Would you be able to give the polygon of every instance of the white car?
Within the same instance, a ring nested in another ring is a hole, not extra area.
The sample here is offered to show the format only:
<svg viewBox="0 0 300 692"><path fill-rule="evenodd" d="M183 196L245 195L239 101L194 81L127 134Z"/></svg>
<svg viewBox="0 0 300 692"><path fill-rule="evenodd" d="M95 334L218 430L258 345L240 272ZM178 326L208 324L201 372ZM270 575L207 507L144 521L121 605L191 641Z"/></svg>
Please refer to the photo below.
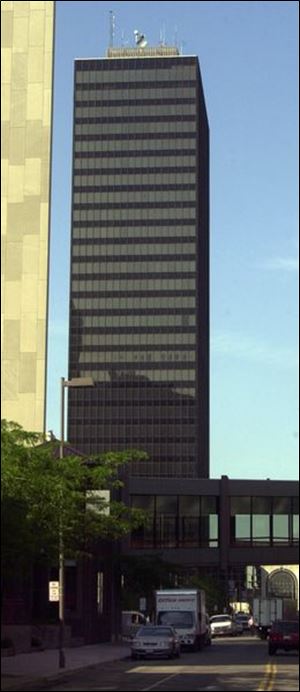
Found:
<svg viewBox="0 0 300 692"><path fill-rule="evenodd" d="M167 658L180 657L180 639L173 627L169 626L163 626L145 625L139 629L131 643L131 655L132 659L144 658L147 656L166 656Z"/></svg>
<svg viewBox="0 0 300 692"><path fill-rule="evenodd" d="M218 614L220 615L215 615L210 618L211 634L212 639L217 636L236 636L240 633L239 628L231 616L227 614Z"/></svg>

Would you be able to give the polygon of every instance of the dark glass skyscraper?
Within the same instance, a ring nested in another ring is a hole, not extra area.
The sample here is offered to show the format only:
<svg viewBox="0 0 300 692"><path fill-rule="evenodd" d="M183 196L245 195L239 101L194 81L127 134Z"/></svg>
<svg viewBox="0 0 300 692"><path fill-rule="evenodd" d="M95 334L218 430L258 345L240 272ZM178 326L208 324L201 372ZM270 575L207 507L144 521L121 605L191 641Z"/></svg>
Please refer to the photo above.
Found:
<svg viewBox="0 0 300 692"><path fill-rule="evenodd" d="M93 389L69 389L68 439L85 453L132 448L147 450L149 461L134 465L131 472L135 475L185 477L208 477L209 435L209 234L208 228L209 182L208 124L197 56L179 56L177 49L163 46L158 48L110 49L107 58L76 60L75 68L71 273L69 377L93 375L96 385Z"/></svg>

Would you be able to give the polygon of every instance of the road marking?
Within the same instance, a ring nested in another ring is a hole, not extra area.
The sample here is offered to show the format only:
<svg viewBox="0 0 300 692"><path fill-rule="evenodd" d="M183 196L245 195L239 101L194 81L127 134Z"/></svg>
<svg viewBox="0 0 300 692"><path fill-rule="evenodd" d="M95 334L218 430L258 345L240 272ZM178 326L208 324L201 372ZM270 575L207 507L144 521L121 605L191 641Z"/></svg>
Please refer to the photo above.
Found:
<svg viewBox="0 0 300 692"><path fill-rule="evenodd" d="M264 675L264 677L260 684L258 688L257 687L258 692L270 692L273 688L273 686L275 678L277 672L277 668L275 663L268 663L265 668Z"/></svg>
<svg viewBox="0 0 300 692"><path fill-rule="evenodd" d="M179 674L172 674L158 681L152 685L148 687L144 688L142 688L142 692L146 692L155 688L164 683L177 676Z"/></svg>

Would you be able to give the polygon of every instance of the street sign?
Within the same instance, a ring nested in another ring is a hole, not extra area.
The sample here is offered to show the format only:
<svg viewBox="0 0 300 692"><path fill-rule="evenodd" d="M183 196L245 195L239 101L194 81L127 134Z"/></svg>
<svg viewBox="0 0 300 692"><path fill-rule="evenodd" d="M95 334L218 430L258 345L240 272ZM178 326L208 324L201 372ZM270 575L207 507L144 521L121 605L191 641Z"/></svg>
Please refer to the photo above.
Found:
<svg viewBox="0 0 300 692"><path fill-rule="evenodd" d="M59 600L59 582L57 581L53 581L49 582L49 601L56 602L60 601Z"/></svg>

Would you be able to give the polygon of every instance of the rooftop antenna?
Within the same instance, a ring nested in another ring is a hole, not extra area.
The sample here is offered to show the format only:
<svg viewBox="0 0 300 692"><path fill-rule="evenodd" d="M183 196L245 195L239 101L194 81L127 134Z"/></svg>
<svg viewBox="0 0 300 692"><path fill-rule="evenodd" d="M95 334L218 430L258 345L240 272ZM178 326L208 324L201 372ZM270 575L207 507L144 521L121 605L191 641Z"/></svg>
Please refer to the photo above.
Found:
<svg viewBox="0 0 300 692"><path fill-rule="evenodd" d="M127 46L129 42L127 38L126 33L124 30L122 30L121 35L121 43L122 47Z"/></svg>
<svg viewBox="0 0 300 692"><path fill-rule="evenodd" d="M160 28L160 44L161 46L165 46L166 44L165 26L164 24L161 30Z"/></svg>
<svg viewBox="0 0 300 692"><path fill-rule="evenodd" d="M110 44L109 42L110 47L113 47L114 42L115 30L115 16L114 11L111 10L109 13L110 15Z"/></svg>
<svg viewBox="0 0 300 692"><path fill-rule="evenodd" d="M178 29L177 25L175 25L174 30L174 44L177 49L178 46Z"/></svg>
<svg viewBox="0 0 300 692"><path fill-rule="evenodd" d="M147 41L145 35L140 33L138 30L134 30L135 42L138 47L142 48L146 47L148 42Z"/></svg>

